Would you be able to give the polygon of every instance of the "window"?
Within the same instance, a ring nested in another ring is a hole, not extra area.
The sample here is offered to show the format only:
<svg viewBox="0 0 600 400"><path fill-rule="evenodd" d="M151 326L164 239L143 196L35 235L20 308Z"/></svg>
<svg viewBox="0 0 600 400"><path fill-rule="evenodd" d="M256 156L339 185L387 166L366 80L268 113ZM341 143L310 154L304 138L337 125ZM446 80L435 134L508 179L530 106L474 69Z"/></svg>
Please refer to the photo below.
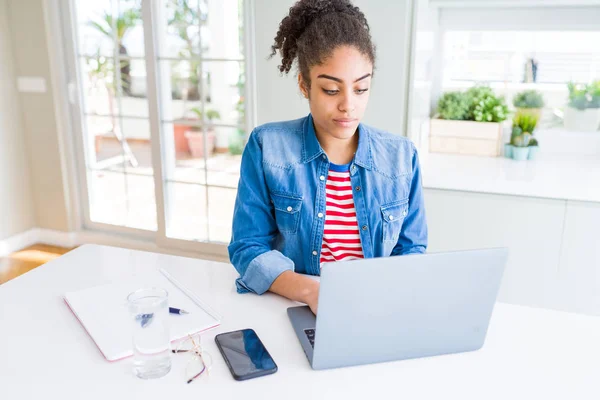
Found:
<svg viewBox="0 0 600 400"><path fill-rule="evenodd" d="M245 29L244 0L100 0L96 1L72 0L75 21L69 32L76 40L73 55L80 101L73 107L81 128L78 146L83 185L82 196L86 201L86 222L92 227L158 236L159 240L192 241L224 243L229 241L241 156L251 122L247 116Z"/></svg>
<svg viewBox="0 0 600 400"><path fill-rule="evenodd" d="M504 96L510 111L515 111L513 100L517 94L526 90L535 90L543 96L544 105L535 135L543 142L541 149L544 155L569 153L570 155L595 154L591 150L599 147L594 131L599 128L585 128L579 123L576 130L572 121L584 120L570 111L568 83L587 84L600 81L600 28L597 23L600 7L534 6L522 7L500 6L475 8L466 6L447 6L442 2L422 2L419 7L415 45L415 61L411 95L409 135L421 148L428 149L429 119L436 114L437 101L444 92L461 91L478 84L489 85L497 95ZM510 122L504 133L510 137Z"/></svg>

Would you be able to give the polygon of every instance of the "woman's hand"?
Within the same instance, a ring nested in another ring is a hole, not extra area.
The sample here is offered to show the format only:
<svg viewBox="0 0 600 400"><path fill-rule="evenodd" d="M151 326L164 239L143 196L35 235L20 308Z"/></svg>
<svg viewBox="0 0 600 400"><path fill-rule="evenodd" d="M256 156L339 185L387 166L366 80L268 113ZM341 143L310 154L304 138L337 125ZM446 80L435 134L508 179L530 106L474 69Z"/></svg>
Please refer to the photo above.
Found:
<svg viewBox="0 0 600 400"><path fill-rule="evenodd" d="M318 306L318 299L320 283L317 281L305 275L299 274L292 271L285 271L277 277L269 289L270 291L292 300L301 302L307 304L310 308L312 312L316 315Z"/></svg>
<svg viewBox="0 0 600 400"><path fill-rule="evenodd" d="M317 315L318 303L319 287L319 283L315 282L316 284L313 292L307 296L306 303L314 314Z"/></svg>

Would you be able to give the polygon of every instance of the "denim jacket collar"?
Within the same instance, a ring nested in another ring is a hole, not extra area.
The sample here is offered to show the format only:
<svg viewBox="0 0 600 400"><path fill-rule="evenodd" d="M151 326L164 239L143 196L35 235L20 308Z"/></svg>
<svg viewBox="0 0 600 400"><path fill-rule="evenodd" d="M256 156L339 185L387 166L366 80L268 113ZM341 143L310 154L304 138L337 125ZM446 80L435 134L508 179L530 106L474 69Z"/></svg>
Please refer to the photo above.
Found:
<svg viewBox="0 0 600 400"><path fill-rule="evenodd" d="M320 156L324 151L317 139L312 116L310 113L305 120L302 133L303 135L302 160L303 164L309 162ZM369 131L361 122L358 126L359 141L357 150L354 159L354 163L366 169L371 170L372 166L372 158Z"/></svg>

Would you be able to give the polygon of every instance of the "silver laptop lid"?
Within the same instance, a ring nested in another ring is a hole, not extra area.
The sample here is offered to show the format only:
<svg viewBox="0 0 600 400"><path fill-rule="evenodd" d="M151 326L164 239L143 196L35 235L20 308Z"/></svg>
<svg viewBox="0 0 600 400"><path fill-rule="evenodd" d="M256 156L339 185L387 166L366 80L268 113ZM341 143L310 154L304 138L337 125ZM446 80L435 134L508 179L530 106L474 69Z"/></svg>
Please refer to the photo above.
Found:
<svg viewBox="0 0 600 400"><path fill-rule="evenodd" d="M312 366L316 369L320 369L454 353L479 349L483 344L508 255L507 248L491 249L378 258L326 264L322 267L315 343Z"/></svg>

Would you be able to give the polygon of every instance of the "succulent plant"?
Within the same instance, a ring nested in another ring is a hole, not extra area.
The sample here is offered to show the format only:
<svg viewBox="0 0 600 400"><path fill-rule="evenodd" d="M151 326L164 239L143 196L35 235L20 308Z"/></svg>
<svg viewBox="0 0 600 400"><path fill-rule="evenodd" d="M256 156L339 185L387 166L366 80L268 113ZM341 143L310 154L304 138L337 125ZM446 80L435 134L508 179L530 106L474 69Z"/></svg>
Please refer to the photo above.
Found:
<svg viewBox="0 0 600 400"><path fill-rule="evenodd" d="M514 145L514 138L522 134L522 132L523 132L521 128L517 126L513 126L512 129L511 135L510 144Z"/></svg>
<svg viewBox="0 0 600 400"><path fill-rule="evenodd" d="M518 127L524 132L532 133L536 127L538 122L538 117L534 115L530 114L517 114L513 119L513 127Z"/></svg>
<svg viewBox="0 0 600 400"><path fill-rule="evenodd" d="M478 86L471 87L466 93L469 103L469 111L466 119L482 122L501 122L507 119L508 115L508 108L505 103L504 98L496 96L491 88L487 86Z"/></svg>
<svg viewBox="0 0 600 400"><path fill-rule="evenodd" d="M539 144L536 138L531 138L529 141L528 146L531 147L535 146L539 146Z"/></svg>
<svg viewBox="0 0 600 400"><path fill-rule="evenodd" d="M516 147L527 147L529 144L531 138L531 134L527 133L523 133L519 135L514 137L512 144Z"/></svg>

